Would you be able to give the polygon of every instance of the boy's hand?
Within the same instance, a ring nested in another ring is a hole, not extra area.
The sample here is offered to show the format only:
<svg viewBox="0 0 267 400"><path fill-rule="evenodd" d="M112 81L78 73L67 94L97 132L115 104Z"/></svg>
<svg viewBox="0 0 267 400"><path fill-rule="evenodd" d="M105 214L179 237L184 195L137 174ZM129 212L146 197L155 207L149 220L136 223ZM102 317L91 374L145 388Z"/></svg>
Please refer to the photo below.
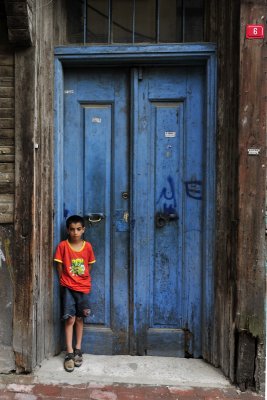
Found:
<svg viewBox="0 0 267 400"><path fill-rule="evenodd" d="M84 309L83 312L84 316L87 317L90 315L91 311L90 309Z"/></svg>

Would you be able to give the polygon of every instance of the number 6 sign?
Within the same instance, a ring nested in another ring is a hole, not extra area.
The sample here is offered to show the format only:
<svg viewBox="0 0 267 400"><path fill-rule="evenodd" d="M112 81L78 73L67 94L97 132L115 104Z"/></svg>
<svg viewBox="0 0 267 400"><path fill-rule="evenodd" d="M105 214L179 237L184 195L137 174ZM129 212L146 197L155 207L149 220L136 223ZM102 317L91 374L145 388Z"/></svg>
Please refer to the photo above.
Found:
<svg viewBox="0 0 267 400"><path fill-rule="evenodd" d="M264 37L264 26L262 25L246 25L246 38L249 39L263 39Z"/></svg>

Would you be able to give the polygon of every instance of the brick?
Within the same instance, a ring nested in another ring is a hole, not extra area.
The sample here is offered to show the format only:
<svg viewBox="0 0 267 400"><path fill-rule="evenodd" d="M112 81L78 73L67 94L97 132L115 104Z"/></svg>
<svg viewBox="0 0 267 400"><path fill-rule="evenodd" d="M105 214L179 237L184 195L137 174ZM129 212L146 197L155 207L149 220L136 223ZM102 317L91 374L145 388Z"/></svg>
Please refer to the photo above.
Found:
<svg viewBox="0 0 267 400"><path fill-rule="evenodd" d="M41 395L47 397L51 397L55 398L60 396L62 391L62 390L61 386L51 385L42 385L38 384L33 388L32 393L36 395Z"/></svg>
<svg viewBox="0 0 267 400"><path fill-rule="evenodd" d="M93 390L89 397L90 399L95 400L118 400L117 394L113 391L107 391L96 389L94 390Z"/></svg>

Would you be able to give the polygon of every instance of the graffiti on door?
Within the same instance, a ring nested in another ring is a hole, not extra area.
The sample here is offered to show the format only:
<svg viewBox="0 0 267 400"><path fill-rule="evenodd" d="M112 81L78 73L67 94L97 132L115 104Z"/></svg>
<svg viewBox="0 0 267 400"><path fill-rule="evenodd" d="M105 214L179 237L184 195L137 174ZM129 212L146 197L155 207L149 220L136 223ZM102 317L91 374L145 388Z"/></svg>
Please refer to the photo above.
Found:
<svg viewBox="0 0 267 400"><path fill-rule="evenodd" d="M162 203L162 211L167 214L172 214L176 210L177 204L175 193L175 189L174 182L173 178L169 175L167 178L167 184L162 189L156 204L159 205ZM188 181L184 181L186 195L191 198L197 200L202 200L202 181L198 180L192 180Z"/></svg>

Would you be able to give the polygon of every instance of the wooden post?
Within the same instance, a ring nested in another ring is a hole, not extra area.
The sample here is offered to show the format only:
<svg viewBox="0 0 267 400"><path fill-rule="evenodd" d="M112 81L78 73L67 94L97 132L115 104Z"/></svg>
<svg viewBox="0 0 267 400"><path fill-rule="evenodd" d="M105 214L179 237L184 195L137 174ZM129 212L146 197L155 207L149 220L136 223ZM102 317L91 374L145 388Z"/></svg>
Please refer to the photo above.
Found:
<svg viewBox="0 0 267 400"><path fill-rule="evenodd" d="M17 51L15 58L15 74L16 78L15 87L15 140L16 144L15 193L14 227L15 231L14 252L14 307L13 324L14 328L13 335L13 345L15 356L17 371L22 372L27 371L31 371L35 357L35 351L33 327L34 321L33 314L34 292L34 274L33 257L34 239L33 226L34 204L34 148L33 141L34 137L35 81L35 49L31 48L26 50Z"/></svg>
<svg viewBox="0 0 267 400"><path fill-rule="evenodd" d="M16 135L16 179L15 202L15 246L14 257L15 273L14 330L13 345L15 354L17 371L30 371L47 356L54 353L55 340L53 334L53 300L52 296L53 280L52 246L53 240L53 83L53 2L45 4L41 1L37 1L35 18L36 30L34 46L28 49L17 49L15 57L15 71L16 81L15 85Z"/></svg>
<svg viewBox="0 0 267 400"><path fill-rule="evenodd" d="M238 210L239 214L238 229L237 272L236 315L235 323L236 333L236 380L242 389L256 385L256 389L260 389L260 382L264 382L264 349L265 325L264 321L265 277L264 255L265 243L265 211L266 189L266 125L267 105L266 101L267 85L266 75L267 71L267 52L266 39L245 39L246 24L263 24L266 31L267 1L256 1L241 0L240 53L239 106L239 165Z"/></svg>

